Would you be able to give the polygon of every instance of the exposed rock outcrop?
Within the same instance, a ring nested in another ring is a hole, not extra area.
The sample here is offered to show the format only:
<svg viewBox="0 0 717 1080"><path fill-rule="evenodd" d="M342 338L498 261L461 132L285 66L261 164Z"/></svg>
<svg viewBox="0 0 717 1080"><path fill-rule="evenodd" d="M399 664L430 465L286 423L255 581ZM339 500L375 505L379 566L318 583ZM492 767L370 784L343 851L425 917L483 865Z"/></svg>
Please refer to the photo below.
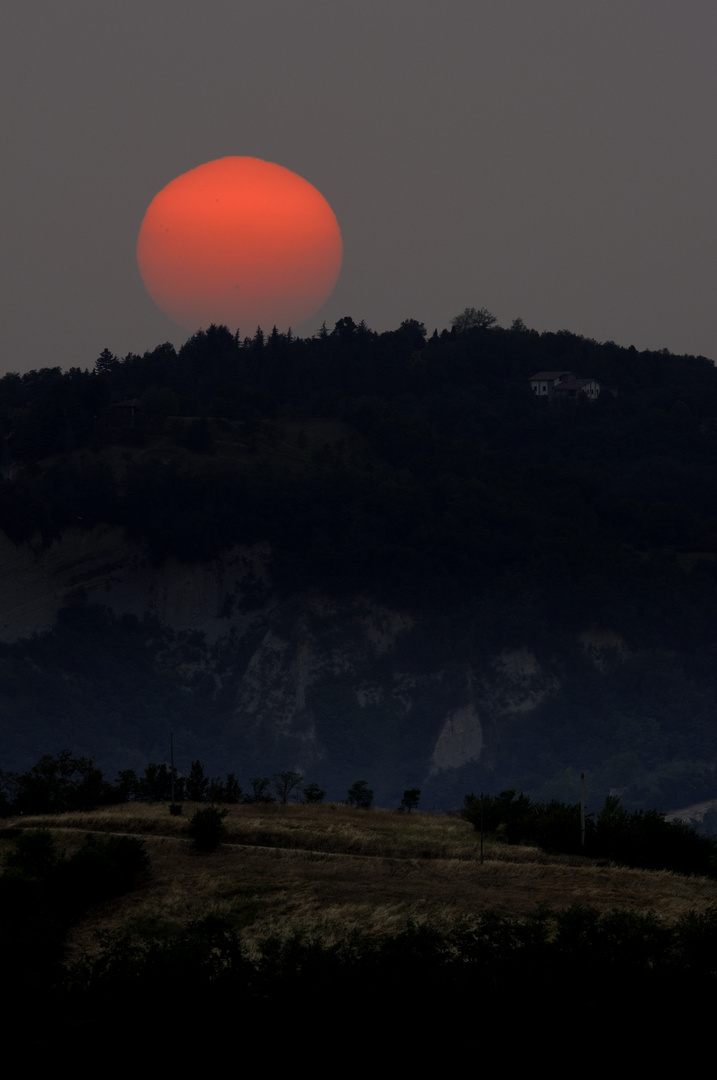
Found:
<svg viewBox="0 0 717 1080"><path fill-rule="evenodd" d="M79 598L108 608L118 615L151 616L174 631L199 630L210 644L227 634L230 612L234 626L252 621L244 612L245 594L258 588L268 591L268 546L237 547L220 558L205 563L185 564L172 557L159 567L149 564L142 545L127 540L121 528L99 527L92 530L69 530L45 549L37 542L15 546L0 529L0 641L12 642L52 629L60 607Z"/></svg>
<svg viewBox="0 0 717 1080"><path fill-rule="evenodd" d="M9 643L51 630L62 607L78 600L107 608L116 616L148 617L167 631L160 646L151 644L157 664L195 695L194 675L207 675L205 711L226 732L234 731L244 748L261 744L282 765L310 770L320 762L342 775L356 769L396 771L396 762L406 760L414 783L480 761L500 724L507 718L527 715L560 687L556 675L544 669L529 649L506 650L480 663L467 652L447 665L430 657L431 630L405 611L393 610L364 596L332 598L311 591L280 597L272 589L268 546L239 547L205 563L187 564L169 558L161 567L150 564L141 545L128 541L119 529L71 530L44 550L39 543L15 546L0 532L0 640ZM599 667L620 648L612 638L585 637L584 645Z"/></svg>

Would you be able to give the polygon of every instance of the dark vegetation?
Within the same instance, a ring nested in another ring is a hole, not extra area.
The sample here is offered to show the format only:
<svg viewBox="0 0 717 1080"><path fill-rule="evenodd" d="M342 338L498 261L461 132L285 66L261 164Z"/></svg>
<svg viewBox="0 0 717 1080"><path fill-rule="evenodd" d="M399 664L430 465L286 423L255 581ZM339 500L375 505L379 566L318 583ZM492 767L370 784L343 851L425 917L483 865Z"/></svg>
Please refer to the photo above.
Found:
<svg viewBox="0 0 717 1080"><path fill-rule="evenodd" d="M402 603L468 608L477 601L490 609L492 632L513 640L535 631L535 619L563 630L606 619L627 633L642 632L655 604L670 616L657 624L661 640L699 640L714 614L712 563L704 564L683 601L683 576L666 556L676 550L715 550L717 532L712 479L717 461L717 375L711 361L597 344L572 334L496 328L445 332L426 341L422 325L409 319L399 330L379 335L344 318L332 332L302 340L276 334L242 340L220 327L196 334L177 354L170 345L121 360L103 352L92 371L46 369L0 379L0 416L11 458L22 473L0 487L0 524L16 543L39 534L46 544L70 525L115 522L146 541L151 558L205 559L238 542L271 541L278 580L289 589L308 581L333 590L366 587ZM536 369L567 367L590 374L620 390L595 402L559 407L533 398L527 380ZM334 417L361 440L361 452L338 442L305 446L294 465L271 450L282 440L282 422ZM161 434L191 452L188 458L150 454L119 476L97 452L110 444L151 445ZM220 448L230 442L245 449L243 460L227 460ZM660 551L661 560L637 557Z"/></svg>
<svg viewBox="0 0 717 1080"><path fill-rule="evenodd" d="M225 837L227 831L223 821L228 812L213 806L209 806L196 811L189 822L189 834L198 851L209 853L217 849Z"/></svg>
<svg viewBox="0 0 717 1080"><path fill-rule="evenodd" d="M571 805L552 800L548 803L534 802L523 793L507 790L496 796L476 796L472 793L465 796L461 815L473 824L475 830L499 834L510 844L534 844L548 851L607 859L627 866L717 877L717 838L699 834L693 826L684 822L668 820L664 814L656 810L629 812L616 796L608 796L599 813L586 815L584 833L581 824L580 803Z"/></svg>
<svg viewBox="0 0 717 1080"><path fill-rule="evenodd" d="M347 803L361 809L369 809L373 802L374 791L368 785L367 780L360 780L355 782L349 790L347 797Z"/></svg>
<svg viewBox="0 0 717 1080"><path fill-rule="evenodd" d="M143 884L151 870L144 842L128 836L92 835L68 858L47 829L15 829L0 881L0 923L5 977L14 994L5 1019L22 1018L31 1000L33 1021L46 1033L116 1032L119 1023L124 1040L140 1039L156 1028L158 1004L167 1004L173 1024L182 1024L182 1045L233 1029L239 1013L243 1023L267 1023L267 1031L315 1022L317 1008L324 1018L355 1024L357 1018L388 1014L409 994L412 1019L455 1024L454 1040L474 1031L475 1018L501 1020L515 1005L516 988L527 998L519 1028L525 1034L565 1020L634 1027L637 1006L649 1017L698 1018L701 1003L713 1003L717 973L717 908L693 911L666 922L649 911L600 910L581 903L553 910L540 906L524 917L497 910L478 911L435 924L430 918L377 936L354 932L324 937L318 929L246 936L231 918L212 915L182 925L138 922L98 934L97 948L69 961L64 946L69 927L92 910ZM498 835L539 808L511 791L484 800L484 817ZM187 831L205 859L220 838L224 812L208 806L196 813ZM241 877L241 861L231 871ZM549 811L557 820L557 803ZM569 818L573 807L561 807Z"/></svg>
<svg viewBox="0 0 717 1080"><path fill-rule="evenodd" d="M149 867L149 858L143 842L137 838L124 836L99 837L89 834L82 846L70 857L58 851L56 841L48 830L18 830L14 850L6 857L4 874L0 878L0 947L7 984L18 999L26 1000L28 995L42 1002L46 994L64 979L63 959L65 938L69 928L90 908L118 896L132 888Z"/></svg>
<svg viewBox="0 0 717 1080"><path fill-rule="evenodd" d="M699 1019L702 1002L713 1002L717 964L717 910L685 916L669 927L652 916L619 909L606 914L578 904L561 911L538 910L525 921L494 911L459 921L448 930L423 922L380 940L353 936L330 944L309 934L268 938L247 950L240 934L220 919L210 918L192 924L179 934L145 940L123 933L106 940L100 956L75 967L70 974L69 1012L99 1027L128 1014L143 1026L154 1002L174 998L173 1017L219 1026L234 1022L237 1014L284 1025L312 1023L319 1007L323 1017L354 1024L358 1016L379 1020L409 995L412 1020L445 1021L453 1041L474 1038L475 1018L502 1020L515 1005L516 987L529 1003L520 1016L521 1036L569 1021L608 1025L612 1035L633 1028L636 1016ZM192 988L191 1005L174 994L177 984ZM376 1035L370 1023L363 1037L371 1042Z"/></svg>
<svg viewBox="0 0 717 1080"><path fill-rule="evenodd" d="M0 816L40 815L88 810L132 801L178 805L185 801L193 803L250 804L300 802L319 805L327 793L314 782L305 784L301 772L285 771L274 774L273 785L268 777L252 777L246 792L241 788L234 772L208 779L201 760L192 761L188 775L183 775L163 762L147 764L141 776L131 769L119 770L114 784L107 781L93 759L73 756L68 749L56 755L43 755L37 763L23 774L0 769ZM190 824L196 834L206 825L208 831L219 828L221 814L212 807L196 813ZM347 804L370 808L373 796L365 781L357 781L347 795Z"/></svg>
<svg viewBox="0 0 717 1080"><path fill-rule="evenodd" d="M449 806L470 786L512 787L563 800L575 789L575 769L588 769L594 802L616 788L632 806L672 807L715 797L717 750L717 507L713 494L717 460L717 371L707 358L638 351L564 332L538 334L518 322L506 330L489 318L457 321L453 329L429 336L415 319L381 335L347 318L309 339L259 332L249 339L217 326L195 334L178 352L170 345L120 359L105 350L91 371L45 368L0 379L0 424L10 478L0 482L0 524L12 541L48 545L67 528L113 523L144 544L150 560L204 560L237 543L269 542L272 550L272 587L285 596L308 585L338 596L362 592L416 614L416 628L404 644L409 666L479 660L506 647L527 646L561 679L561 695L547 700L529 717L513 716L472 773L423 782L424 804ZM246 760L258 775L271 769L271 747L252 744L229 723L232 681L219 688L200 669L179 679L158 660L169 631L87 606L79 599L63 612L55 633L0 649L0 716L6 736L6 759L26 770L41 744L97 747L99 728L110 732L102 758L126 765L161 759L169 725L182 732L185 753L198 759L211 743L219 760ZM341 749L335 727L320 733L334 755L336 793L399 742L367 708L357 723L367 742ZM570 369L618 389L593 403L550 403L532 396L527 378L540 369ZM599 672L574 647L574 634L590 627L620 634L632 653L627 662ZM405 758L430 741L433 702L427 702L400 751ZM329 682L313 687L317 716L324 698L348 715L354 706ZM202 642L181 634L170 644L188 660L202 652ZM395 803L412 776L380 784ZM255 604L265 601L267 587L257 582Z"/></svg>
<svg viewBox="0 0 717 1080"><path fill-rule="evenodd" d="M127 802L165 802L174 811L185 801L201 804L188 822L187 833L199 851L213 852L226 837L224 820L229 812L220 805L302 802L317 805L326 794L316 783L304 784L302 775L294 771L275 772L273 790L268 777L251 777L249 790L243 792L232 772L209 780L200 761L194 760L186 777L162 764L149 763L140 777L133 770L121 770L113 784L106 781L92 759L74 757L66 750L55 756L46 754L24 775L0 771L0 808L4 817L86 811ZM465 794L461 814L478 831L497 835L509 844L535 845L549 852L596 857L639 868L671 870L678 873L717 877L717 837L699 833L693 824L669 820L659 810L629 811L616 796L608 796L599 812L586 815L583 835L579 804L567 804L555 799L537 803L524 793L504 789L498 796ZM344 800L347 806L366 811L373 805L374 792L363 778L350 786ZM421 795L420 789L406 789L397 813L416 811Z"/></svg>

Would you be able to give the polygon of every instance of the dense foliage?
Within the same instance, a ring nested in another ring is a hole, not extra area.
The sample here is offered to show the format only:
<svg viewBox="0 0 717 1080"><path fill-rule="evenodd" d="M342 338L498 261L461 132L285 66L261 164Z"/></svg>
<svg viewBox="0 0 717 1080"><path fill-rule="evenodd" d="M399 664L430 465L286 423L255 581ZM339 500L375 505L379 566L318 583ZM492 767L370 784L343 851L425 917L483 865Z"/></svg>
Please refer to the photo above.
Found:
<svg viewBox="0 0 717 1080"><path fill-rule="evenodd" d="M521 998L520 1032L539 1034L567 1022L599 1024L614 1035L633 1030L636 1019L698 1020L702 1002L713 1001L717 966L717 910L686 914L670 927L651 915L619 909L605 914L578 904L558 912L540 909L524 920L494 911L456 922L448 928L412 923L404 930L377 940L353 935L331 943L311 934L276 935L248 945L230 924L214 916L191 924L181 931L148 937L124 932L104 936L101 954L78 962L55 986L52 1017L67 1029L115 1032L120 1022L126 1037L142 1039L157 1028L157 1003L167 1003L174 1023L182 1023L182 1044L236 1030L237 1016L265 1036L280 1030L304 1035L320 1014L322 1021L352 1031L360 1019L364 1041L381 1043L386 1026L380 1018L393 1017L399 1001L408 1001L412 1023L420 1019L429 1033L438 1022L442 1045L449 1030L452 1042L474 1041L476 1020L501 1022L516 1006L516 992Z"/></svg>
<svg viewBox="0 0 717 1080"><path fill-rule="evenodd" d="M547 803L534 802L522 792L519 796L514 790L505 790L497 796L476 796L472 793L465 795L462 814L479 832L498 833L510 844L536 844L547 851L577 854L613 860L629 866L717 877L717 839L698 834L694 827L684 822L669 820L658 810L628 811L616 796L608 796L598 814L586 816L582 829L580 804L569 805L554 799Z"/></svg>
<svg viewBox="0 0 717 1080"><path fill-rule="evenodd" d="M17 830L14 848L6 858L4 872L0 879L0 947L6 979L16 997L27 1000L26 995L37 996L40 1002L65 977L61 964L63 958L67 931L89 908L129 890L149 868L149 858L143 841L133 837L88 835L82 846L70 858L58 851L56 842L48 830Z"/></svg>
<svg viewBox="0 0 717 1080"><path fill-rule="evenodd" d="M226 828L223 823L228 810L210 806L196 810L189 823L189 834L197 849L202 852L211 852L216 850L226 836Z"/></svg>
<svg viewBox="0 0 717 1080"><path fill-rule="evenodd" d="M117 522L146 541L151 558L205 559L236 542L271 541L277 577L288 589L307 582L341 590L365 586L406 603L485 604L502 636L530 632L535 620L565 628L592 618L637 632L654 620L647 610L666 594L660 632L684 640L715 616L714 587L706 597L703 576L681 604L682 576L672 564L636 556L664 548L712 549L717 533L711 481L717 461L717 374L709 360L600 345L568 333L540 335L517 325L507 331L487 323L426 338L421 324L408 319L398 330L378 335L348 318L310 340L275 334L243 340L218 326L197 334L177 352L169 345L121 361L105 351L91 371L46 369L0 379L0 419L7 432L18 479L0 486L0 524L16 542L40 533L46 544L72 523ZM527 380L538 368L571 368L617 388L617 397L605 391L597 403L561 405L533 398ZM300 446L298 465L285 457L282 423L333 417L363 450L348 447L346 439ZM152 445L161 436L190 451L189 459L150 453L118 475L98 452L111 443ZM217 452L217 446L234 442L246 451L240 461ZM82 460L66 453L83 447L95 452Z"/></svg>

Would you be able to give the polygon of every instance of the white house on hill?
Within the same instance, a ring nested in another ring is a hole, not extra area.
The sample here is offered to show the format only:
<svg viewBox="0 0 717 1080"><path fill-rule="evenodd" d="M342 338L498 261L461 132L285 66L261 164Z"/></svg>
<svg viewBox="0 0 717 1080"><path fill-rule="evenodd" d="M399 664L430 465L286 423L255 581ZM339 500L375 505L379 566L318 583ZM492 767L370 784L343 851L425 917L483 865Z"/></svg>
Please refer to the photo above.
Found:
<svg viewBox="0 0 717 1080"><path fill-rule="evenodd" d="M575 378L574 374L569 371L541 371L530 378L531 388L536 395L541 396L553 397L555 386L560 384L561 380Z"/></svg>
<svg viewBox="0 0 717 1080"><path fill-rule="evenodd" d="M543 371L533 375L530 379L531 388L536 396L544 396L550 399L558 399L562 400L575 399L581 394L591 400L597 400L601 389L600 384L593 378L577 378L572 371Z"/></svg>

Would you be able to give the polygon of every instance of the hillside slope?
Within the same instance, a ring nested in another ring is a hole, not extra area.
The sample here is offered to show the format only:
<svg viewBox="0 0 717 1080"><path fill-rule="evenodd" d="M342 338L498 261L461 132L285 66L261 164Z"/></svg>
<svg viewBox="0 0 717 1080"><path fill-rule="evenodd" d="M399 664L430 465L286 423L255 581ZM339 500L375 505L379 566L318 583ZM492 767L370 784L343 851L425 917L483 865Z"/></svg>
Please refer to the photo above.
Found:
<svg viewBox="0 0 717 1080"><path fill-rule="evenodd" d="M717 374L705 359L640 353L575 337L501 328L425 338L421 325L410 320L392 334L377 335L346 318L330 333L302 341L276 335L239 342L220 327L197 335L177 354L168 346L122 360L103 352L92 372L48 370L0 379L0 414L6 435L6 478L0 489L0 675L4 768L28 768L40 754L70 747L110 771L167 759L169 732L174 732L182 772L198 757L212 774L232 769L244 778L297 767L339 799L357 777L367 777L381 802L395 805L406 787L422 787L425 806L456 806L466 791L518 786L538 796L575 800L578 774L585 769L593 806L617 789L629 804L673 808L717 797L716 543L713 479L717 458ZM588 404L535 400L528 376L547 368L572 369L618 389Z"/></svg>

